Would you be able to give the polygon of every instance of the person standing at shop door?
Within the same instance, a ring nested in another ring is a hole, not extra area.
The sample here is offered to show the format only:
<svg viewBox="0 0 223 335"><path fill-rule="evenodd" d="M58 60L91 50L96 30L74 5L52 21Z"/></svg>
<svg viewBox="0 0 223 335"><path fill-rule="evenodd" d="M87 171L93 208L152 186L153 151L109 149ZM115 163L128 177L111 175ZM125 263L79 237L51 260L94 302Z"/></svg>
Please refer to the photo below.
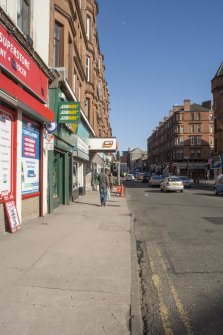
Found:
<svg viewBox="0 0 223 335"><path fill-rule="evenodd" d="M100 196L101 206L106 206L107 204L107 189L109 186L109 179L107 174L105 173L103 168L102 168L98 178L99 178L99 188Z"/></svg>

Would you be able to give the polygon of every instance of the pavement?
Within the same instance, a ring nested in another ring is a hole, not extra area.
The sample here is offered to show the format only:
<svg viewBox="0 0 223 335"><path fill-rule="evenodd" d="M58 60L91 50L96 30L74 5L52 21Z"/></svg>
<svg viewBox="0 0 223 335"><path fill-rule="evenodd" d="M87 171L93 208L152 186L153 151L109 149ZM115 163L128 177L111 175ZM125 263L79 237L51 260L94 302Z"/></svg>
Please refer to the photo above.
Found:
<svg viewBox="0 0 223 335"><path fill-rule="evenodd" d="M192 187L199 189L205 189L214 190L215 181L213 180L200 180L199 183L194 183L193 182Z"/></svg>
<svg viewBox="0 0 223 335"><path fill-rule="evenodd" d="M132 334L138 335L142 333L141 326L138 274L133 225L125 197L119 197L113 192L106 208L100 206L99 191L92 191L81 197L74 202L57 208L52 214L42 218L35 219L23 225L21 230L13 234L6 233L0 234L0 266L1 270L0 283L0 334L5 335L112 335L123 335Z"/></svg>

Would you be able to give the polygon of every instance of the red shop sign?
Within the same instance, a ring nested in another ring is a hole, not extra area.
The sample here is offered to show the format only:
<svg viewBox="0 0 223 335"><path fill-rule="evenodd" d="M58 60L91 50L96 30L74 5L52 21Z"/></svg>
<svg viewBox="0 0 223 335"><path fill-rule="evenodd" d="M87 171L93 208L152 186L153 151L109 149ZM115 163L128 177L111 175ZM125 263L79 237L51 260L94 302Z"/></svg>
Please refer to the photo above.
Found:
<svg viewBox="0 0 223 335"><path fill-rule="evenodd" d="M26 52L22 48L15 40L5 29L0 23L0 66L4 67L7 70L22 83L30 89L39 97L45 102L47 101L47 96L48 78L38 66Z"/></svg>

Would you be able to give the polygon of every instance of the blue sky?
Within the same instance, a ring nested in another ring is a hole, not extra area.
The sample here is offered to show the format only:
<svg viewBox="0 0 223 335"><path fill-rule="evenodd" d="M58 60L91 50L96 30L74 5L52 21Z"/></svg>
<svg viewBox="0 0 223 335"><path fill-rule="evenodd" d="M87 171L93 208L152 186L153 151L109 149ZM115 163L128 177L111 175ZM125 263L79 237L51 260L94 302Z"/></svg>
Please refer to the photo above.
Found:
<svg viewBox="0 0 223 335"><path fill-rule="evenodd" d="M212 99L211 88L211 80L214 76L223 59L223 0L99 0L99 14L97 20L100 48L105 57L104 61L106 68L105 77L108 83L110 94L110 120L113 136L117 137L120 151L138 147L146 150L147 138L151 135L152 131L175 104L181 105L184 99L190 99L192 103L199 103L203 101Z"/></svg>

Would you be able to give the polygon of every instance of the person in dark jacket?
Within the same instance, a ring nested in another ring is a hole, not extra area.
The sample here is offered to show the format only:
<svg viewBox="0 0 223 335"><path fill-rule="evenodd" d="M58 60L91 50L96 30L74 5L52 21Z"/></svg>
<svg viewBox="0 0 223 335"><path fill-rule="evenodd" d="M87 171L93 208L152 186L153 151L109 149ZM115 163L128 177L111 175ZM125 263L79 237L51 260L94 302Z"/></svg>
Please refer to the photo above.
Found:
<svg viewBox="0 0 223 335"><path fill-rule="evenodd" d="M109 179L107 174L105 173L103 168L102 168L98 178L99 180L99 185L100 199L102 207L107 205L107 189L109 186Z"/></svg>

